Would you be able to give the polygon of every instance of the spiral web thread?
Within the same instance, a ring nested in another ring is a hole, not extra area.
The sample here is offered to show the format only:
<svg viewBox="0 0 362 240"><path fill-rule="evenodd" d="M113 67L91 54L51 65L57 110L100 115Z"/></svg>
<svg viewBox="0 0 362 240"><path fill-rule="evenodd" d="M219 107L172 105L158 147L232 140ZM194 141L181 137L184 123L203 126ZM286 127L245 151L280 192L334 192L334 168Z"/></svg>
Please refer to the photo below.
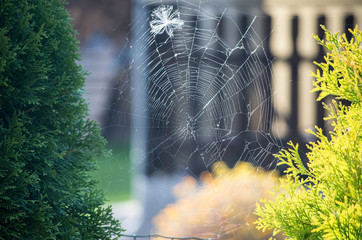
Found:
<svg viewBox="0 0 362 240"><path fill-rule="evenodd" d="M276 169L276 161L272 155L280 150L282 144L272 123L275 117L273 109L272 100L277 91L271 88L271 80L273 59L267 51L267 41L271 30L268 24L268 18L261 16L251 16L232 9L223 8L206 1L197 3L184 0L172 1L174 2L152 1L145 5L143 19L137 19L132 25L129 43L126 47L131 53L129 64L120 78L118 86L112 90L117 92L118 98L112 104L117 105L114 124L121 127L131 126L134 136L142 132L147 138L143 157L133 168L142 169L151 177L168 173L179 173L197 178L202 171L207 170L217 161L223 160L231 167L240 162L248 162L268 170ZM211 234L219 239L226 232L231 232L238 228L246 227L247 221L226 231L220 219L220 230ZM245 210L246 216L252 215L252 211ZM129 234L129 238L138 237ZM164 19L158 18L163 14Z"/></svg>

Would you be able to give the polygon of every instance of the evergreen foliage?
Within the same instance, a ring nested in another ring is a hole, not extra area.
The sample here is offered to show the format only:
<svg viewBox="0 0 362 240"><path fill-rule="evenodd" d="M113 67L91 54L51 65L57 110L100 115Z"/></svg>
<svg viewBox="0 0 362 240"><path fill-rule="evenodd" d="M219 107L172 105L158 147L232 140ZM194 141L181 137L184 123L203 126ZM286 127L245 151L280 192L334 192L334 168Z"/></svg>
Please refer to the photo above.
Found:
<svg viewBox="0 0 362 240"><path fill-rule="evenodd" d="M262 204L257 207L256 214L260 217L257 223L259 229L273 229L275 233L281 231L290 239L362 239L362 145L362 33L357 27L349 32L354 36L349 42L345 35L332 34L322 26L326 33L326 41L322 40L315 36L318 42L328 50L324 63L316 63L320 70L313 74L316 78L314 91L319 91L318 101L328 96L334 97L333 104L324 107L331 113L325 120L332 120L333 130L328 138L324 136L321 128L316 128L316 132L308 131L317 137L318 141L308 145L310 151L307 155L309 162L307 168L302 164L298 151L298 146L290 142L291 149L281 151L277 156L281 163L288 167L286 171L286 178L281 180L281 185L273 190L274 200L264 200ZM346 106L338 101L346 98L352 105ZM307 177L302 179L301 174Z"/></svg>
<svg viewBox="0 0 362 240"><path fill-rule="evenodd" d="M122 230L119 222L112 218L111 207L103 208L102 193L96 189L95 184L87 174L95 168L94 155L108 153L104 150L105 140L99 136L99 128L96 123L87 119L87 106L82 97L82 89L84 85L85 73L75 61L79 59L77 43L68 12L64 8L64 2L57 0L2 0L0 4L0 239L111 239L120 235Z"/></svg>

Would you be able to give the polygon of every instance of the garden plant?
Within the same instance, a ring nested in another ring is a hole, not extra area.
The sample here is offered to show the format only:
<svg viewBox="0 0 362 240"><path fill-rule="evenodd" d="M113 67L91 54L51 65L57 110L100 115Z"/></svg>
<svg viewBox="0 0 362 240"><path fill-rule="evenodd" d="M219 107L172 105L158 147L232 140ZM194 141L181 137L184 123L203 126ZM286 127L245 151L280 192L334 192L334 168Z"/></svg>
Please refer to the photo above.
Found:
<svg viewBox="0 0 362 240"><path fill-rule="evenodd" d="M239 162L231 169L223 162L215 162L212 167L212 173L206 172L202 173L200 186L195 178L189 177L175 187L174 192L177 202L168 206L162 210L160 214L153 219L156 227L155 232L166 236L189 237L191 236L205 239L209 238L216 239L236 239L240 240L245 239L266 239L272 235L272 231L261 232L256 230L253 224L257 218L253 213L255 209L255 204L260 196L267 198L271 198L270 192L273 186L278 184L278 176L276 172L266 172L261 168L254 167L251 163Z"/></svg>
<svg viewBox="0 0 362 240"><path fill-rule="evenodd" d="M68 12L64 8L65 2L58 0L2 0L0 4L0 239L113 239L121 235L122 229L119 222L113 218L110 207L103 207L103 196L89 176L90 171L95 167L94 156L108 153L105 149L105 140L100 136L99 128L95 122L87 119L88 109L82 95L85 79L85 73L75 60L79 60L77 42Z"/></svg>
<svg viewBox="0 0 362 240"><path fill-rule="evenodd" d="M263 230L270 229L277 233L281 231L288 239L362 239L362 132L362 34L357 27L350 31L352 35L351 41L347 39L346 35L332 34L323 26L326 36L324 41L315 36L316 40L328 51L325 57L325 62L315 64L320 68L312 75L316 78L314 91L319 93L318 101L328 97L333 99L330 105L324 104L330 115L325 119L332 121L333 130L326 136L318 126L315 131L308 130L319 140L308 145L310 151L306 154L309 161L305 166L301 160L297 144L290 143L290 149L281 151L276 157L280 160L279 164L287 166L286 177L281 179L281 184L273 189L273 200L264 199L257 207L256 214L260 217L256 222L258 228Z"/></svg>

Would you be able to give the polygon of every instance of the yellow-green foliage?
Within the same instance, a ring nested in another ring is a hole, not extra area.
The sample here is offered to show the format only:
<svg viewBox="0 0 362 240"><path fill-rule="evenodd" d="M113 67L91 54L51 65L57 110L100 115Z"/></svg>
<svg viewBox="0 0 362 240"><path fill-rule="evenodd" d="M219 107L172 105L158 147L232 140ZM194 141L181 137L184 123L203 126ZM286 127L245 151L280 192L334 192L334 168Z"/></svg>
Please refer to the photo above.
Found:
<svg viewBox="0 0 362 240"><path fill-rule="evenodd" d="M310 151L307 155L309 162L307 168L302 164L298 151L298 146L290 143L291 149L281 151L277 156L281 164L287 165L286 178L281 180L281 185L273 189L274 200L263 200L265 205L257 207L256 214L261 217L256 222L259 229L272 229L276 232L283 231L287 239L362 239L362 209L361 205L362 193L362 52L362 33L356 28L350 31L354 37L349 42L345 35L332 34L322 26L326 33L326 41L322 40L315 36L318 42L329 51L325 57L325 63L316 63L320 68L315 75L314 90L320 92L318 101L330 95L336 99L345 99L351 102L350 106L345 106L334 100L330 106L324 106L331 113L325 120L332 120L333 130L328 138L324 136L320 128L316 128L316 132L308 131L317 137L319 141L309 144ZM306 178L300 178L302 173Z"/></svg>
<svg viewBox="0 0 362 240"><path fill-rule="evenodd" d="M156 232L163 235L179 237L192 237L223 239L236 239L240 240L245 239L264 239L272 236L272 232L262 232L255 229L253 222L256 221L256 216L252 213L255 209L255 204L260 196L266 198L271 198L270 192L274 186L278 183L278 178L274 173L270 172L266 173L261 168L254 168L251 164L245 163L239 163L233 169L229 169L223 162L218 162L213 165L213 174L207 173L202 174L201 179L201 186L198 186L197 181L191 177L185 178L185 180L174 189L175 195L178 199L177 203L166 207L154 220L156 228Z"/></svg>

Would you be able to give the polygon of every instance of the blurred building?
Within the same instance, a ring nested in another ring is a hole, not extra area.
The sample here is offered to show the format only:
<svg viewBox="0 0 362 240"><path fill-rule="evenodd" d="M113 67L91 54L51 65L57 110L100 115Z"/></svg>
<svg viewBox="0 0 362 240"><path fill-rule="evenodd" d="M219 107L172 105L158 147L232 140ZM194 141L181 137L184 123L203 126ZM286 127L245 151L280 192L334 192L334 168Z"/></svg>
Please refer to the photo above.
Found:
<svg viewBox="0 0 362 240"><path fill-rule="evenodd" d="M78 32L78 37L82 48L91 42L93 38L99 35L103 35L110 39L113 45L122 45L126 40L125 38L126 34L129 30L129 25L131 14L131 0L68 0L67 8L70 10L71 17L73 18L73 23L75 28Z"/></svg>
<svg viewBox="0 0 362 240"><path fill-rule="evenodd" d="M67 7L70 11L74 26L78 33L77 37L80 42L80 52L82 56L81 63L84 69L90 73L86 80L85 92L85 96L89 104L89 108L90 118L97 121L100 125L102 129L102 135L106 137L110 142L115 142L127 145L129 138L129 126L124 126L117 125L118 119L122 117L119 113L120 108L125 108L120 112L127 112L129 106L125 107L119 105L117 88L122 80L121 74L123 69L126 68L129 59L128 52L123 50L128 41L127 34L130 30L131 6L131 0L69 0Z"/></svg>
<svg viewBox="0 0 362 240"><path fill-rule="evenodd" d="M271 33L268 46L271 54L275 59L273 65L274 79L278 79L278 84L273 85L274 89L281 92L280 97L273 100L278 117L277 123L280 136L287 139L299 139L307 136L303 129L313 128L315 124L325 129L324 116L324 111L321 104L315 102L316 94L309 93L312 88L310 73L315 67L312 62L321 58L323 51L316 43L311 33L322 35L319 25L324 24L333 32L338 31L345 32L356 24L362 25L362 0L330 1L319 1L305 0L301 1L279 0L250 1L246 0L229 0L219 3L226 7L238 9L247 16L264 14L271 17L269 28L259 28L266 34ZM104 134L112 135L116 130L109 126L117 126L116 119L122 117L114 113L120 105L115 103L117 98L116 90L109 93L109 89L115 88L119 85L120 71L127 63L129 52L122 50L124 45L128 43L131 19L136 12L134 9L149 4L157 5L157 1L137 0L69 0L69 8L77 30L84 61L83 65L94 74L89 77L87 84L92 118L100 122L102 127L106 127L113 130L104 129ZM162 4L174 4L174 0L162 1ZM147 6L142 10L147 12ZM183 1L178 1L181 6Z"/></svg>

